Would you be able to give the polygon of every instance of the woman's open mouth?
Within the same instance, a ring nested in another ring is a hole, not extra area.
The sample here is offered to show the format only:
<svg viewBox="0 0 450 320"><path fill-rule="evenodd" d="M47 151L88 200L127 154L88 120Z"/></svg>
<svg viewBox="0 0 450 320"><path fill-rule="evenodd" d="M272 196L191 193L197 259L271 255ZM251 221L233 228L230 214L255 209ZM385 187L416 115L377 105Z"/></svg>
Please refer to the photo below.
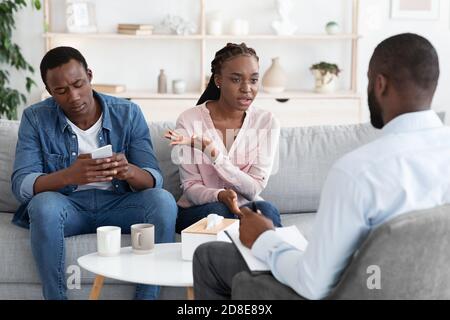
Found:
<svg viewBox="0 0 450 320"><path fill-rule="evenodd" d="M251 102L252 104L253 99L249 98L238 98L238 101L240 105L245 106L250 106Z"/></svg>

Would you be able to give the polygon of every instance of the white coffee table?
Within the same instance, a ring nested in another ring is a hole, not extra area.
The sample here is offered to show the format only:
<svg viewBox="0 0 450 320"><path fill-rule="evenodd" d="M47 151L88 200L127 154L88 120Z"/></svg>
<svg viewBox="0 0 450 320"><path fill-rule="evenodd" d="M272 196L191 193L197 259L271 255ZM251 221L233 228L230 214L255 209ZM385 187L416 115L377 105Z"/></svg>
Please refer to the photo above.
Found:
<svg viewBox="0 0 450 320"><path fill-rule="evenodd" d="M105 257L99 256L97 252L85 255L78 258L77 262L83 268L97 275L92 288L89 299L94 300L98 299L102 288L105 277L135 283L154 285L168 286L187 287L187 299L193 299L193 288L192 261L182 260L181 247L181 243L167 243L163 244L156 244L151 253L141 255L133 253L131 247L123 247L119 255L111 257Z"/></svg>

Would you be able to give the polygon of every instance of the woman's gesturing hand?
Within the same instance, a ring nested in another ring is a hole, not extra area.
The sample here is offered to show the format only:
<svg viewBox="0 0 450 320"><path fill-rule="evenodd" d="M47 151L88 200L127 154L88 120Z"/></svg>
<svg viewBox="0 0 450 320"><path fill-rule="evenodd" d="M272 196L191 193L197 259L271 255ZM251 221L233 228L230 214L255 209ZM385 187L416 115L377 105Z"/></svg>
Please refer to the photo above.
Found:
<svg viewBox="0 0 450 320"><path fill-rule="evenodd" d="M238 199L237 194L234 190L228 189L226 190L220 191L218 195L218 200L226 205L230 210L233 213L240 216L241 212L238 205Z"/></svg>
<svg viewBox="0 0 450 320"><path fill-rule="evenodd" d="M172 130L168 130L164 135L164 137L170 140L170 146L179 145L185 145L190 146L199 150L203 152L206 150L210 151L213 158L217 154L217 150L216 150L212 140L205 136L202 136L201 138L194 134L190 137L185 136L178 133Z"/></svg>

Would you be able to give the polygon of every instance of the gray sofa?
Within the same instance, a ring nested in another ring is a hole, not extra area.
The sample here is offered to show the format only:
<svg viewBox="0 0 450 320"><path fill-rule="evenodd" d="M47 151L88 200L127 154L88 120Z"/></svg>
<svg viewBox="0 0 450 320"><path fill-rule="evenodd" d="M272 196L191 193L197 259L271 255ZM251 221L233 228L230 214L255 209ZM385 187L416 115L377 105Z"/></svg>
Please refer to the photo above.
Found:
<svg viewBox="0 0 450 320"><path fill-rule="evenodd" d="M321 187L332 163L344 154L376 138L379 133L368 124L359 124L355 125L283 128L281 132L279 152L273 174L262 196L276 205L282 214L282 225L296 225L307 239L310 235L314 214L318 207ZM29 231L11 224L12 215L18 205L11 192L10 181L19 122L0 120L0 291L0 299L42 299L40 282L30 248ZM171 149L162 136L166 128L173 128L174 123L151 123L149 125L155 150L165 179L165 186L177 199L180 195L178 169L171 161ZM66 246L66 266L76 265L76 260L79 256L96 251L96 234L67 237ZM101 295L101 299L130 299L133 295L134 285L118 281L106 279ZM69 290L67 295L72 299L87 299L94 279L94 274L82 270L81 288ZM183 299L187 296L185 288L176 288L162 287L160 299ZM128 235L123 235L123 246L129 245L130 240Z"/></svg>

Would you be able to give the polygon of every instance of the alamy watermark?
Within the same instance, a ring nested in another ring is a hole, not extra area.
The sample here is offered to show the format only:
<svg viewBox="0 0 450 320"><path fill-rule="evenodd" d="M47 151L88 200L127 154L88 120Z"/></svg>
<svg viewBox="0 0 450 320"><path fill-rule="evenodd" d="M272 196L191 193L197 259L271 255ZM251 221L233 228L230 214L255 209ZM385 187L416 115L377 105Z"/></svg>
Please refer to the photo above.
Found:
<svg viewBox="0 0 450 320"><path fill-rule="evenodd" d="M70 290L77 289L77 290L81 289L81 270L79 266L77 265L71 265L67 267L67 271L65 272L70 276L68 276L66 281L67 289Z"/></svg>
<svg viewBox="0 0 450 320"><path fill-rule="evenodd" d="M371 265L367 267L366 273L371 275L367 278L366 286L367 285L368 290L381 290L381 270L379 266L377 265Z"/></svg>
<svg viewBox="0 0 450 320"><path fill-rule="evenodd" d="M193 125L193 131L197 137L194 147L188 146L176 146L172 149L171 156L172 162L176 165L195 165L210 164L209 159L212 159L211 154L213 148L209 147L202 152L200 150L202 149L201 144L202 137L206 137L211 140L217 150L221 150L221 144L225 141L227 150L234 148L230 160L242 169L249 165L265 167L270 169L269 175L278 173L279 161L278 143L279 133L279 129L247 129L240 132L236 129L226 129L225 134L226 139L223 139L222 132L211 129L205 129L202 121L195 121ZM186 137L191 137L192 134L183 129L176 129L177 133ZM213 138L218 136L223 140L221 141ZM237 143L234 147L232 143Z"/></svg>

